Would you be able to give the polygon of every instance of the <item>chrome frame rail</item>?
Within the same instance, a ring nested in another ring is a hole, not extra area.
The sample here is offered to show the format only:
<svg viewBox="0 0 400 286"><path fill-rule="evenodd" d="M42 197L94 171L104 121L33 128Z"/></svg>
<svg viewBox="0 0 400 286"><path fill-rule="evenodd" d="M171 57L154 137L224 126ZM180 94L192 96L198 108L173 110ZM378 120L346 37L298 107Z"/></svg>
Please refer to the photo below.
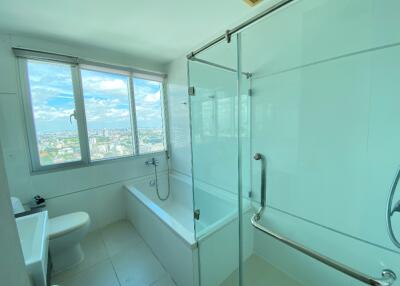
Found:
<svg viewBox="0 0 400 286"><path fill-rule="evenodd" d="M389 269L385 269L381 271L382 278L375 278L360 272L339 262L336 261L317 252L307 248L303 245L286 238L268 229L260 224L259 221L261 219L264 208L262 206L257 213L251 218L251 222L254 227L259 230L277 240L299 251L304 254L317 260L324 264L333 268L368 285L381 286L390 286L394 283L397 278L395 273Z"/></svg>
<svg viewBox="0 0 400 286"><path fill-rule="evenodd" d="M278 10L288 4L294 1L295 0L282 0L269 7L265 10L254 16L248 20L235 27L232 29L226 31L225 34L219 36L213 40L201 47L196 50L193 51L187 55L187 59L191 59L198 54L220 42L225 39L229 42L230 42L231 36L257 21L270 14Z"/></svg>

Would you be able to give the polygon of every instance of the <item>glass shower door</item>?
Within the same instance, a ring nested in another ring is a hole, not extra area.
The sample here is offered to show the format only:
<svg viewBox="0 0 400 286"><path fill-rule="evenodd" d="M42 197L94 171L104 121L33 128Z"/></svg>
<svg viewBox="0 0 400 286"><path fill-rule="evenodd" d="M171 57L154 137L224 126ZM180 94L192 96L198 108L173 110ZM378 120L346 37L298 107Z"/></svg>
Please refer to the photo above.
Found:
<svg viewBox="0 0 400 286"><path fill-rule="evenodd" d="M195 231L198 242L199 258L200 284L205 286L220 285L232 274L238 276L239 260L239 240L238 233L239 229L238 192L238 133L237 116L238 100L236 72L230 69L236 67L236 43L223 43L202 54L200 59L188 61L191 88L190 103L192 150L192 165L195 223ZM228 285L238 285L238 280L236 276L234 283ZM225 62L221 62L221 56L225 58ZM223 65L229 69L222 68L218 65Z"/></svg>

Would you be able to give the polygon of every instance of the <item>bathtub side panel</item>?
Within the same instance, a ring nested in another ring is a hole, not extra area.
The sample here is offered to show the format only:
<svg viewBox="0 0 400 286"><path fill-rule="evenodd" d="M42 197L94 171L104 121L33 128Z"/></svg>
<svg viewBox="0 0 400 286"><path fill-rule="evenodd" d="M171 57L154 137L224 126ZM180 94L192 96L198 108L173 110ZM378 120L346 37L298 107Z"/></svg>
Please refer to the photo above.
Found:
<svg viewBox="0 0 400 286"><path fill-rule="evenodd" d="M194 256L193 251L189 245L188 245L171 230L152 212L137 199L129 190L125 190L125 200L127 217L132 223L147 244L152 250L164 267L169 273L178 286L189 286L194 285L194 264L193 266Z"/></svg>

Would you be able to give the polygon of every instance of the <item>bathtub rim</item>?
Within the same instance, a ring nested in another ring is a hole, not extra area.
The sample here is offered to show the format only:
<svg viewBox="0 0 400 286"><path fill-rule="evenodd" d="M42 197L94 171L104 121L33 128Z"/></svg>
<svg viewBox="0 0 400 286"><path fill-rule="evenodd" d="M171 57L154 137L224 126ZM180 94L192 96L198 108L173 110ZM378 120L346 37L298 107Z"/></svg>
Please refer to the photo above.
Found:
<svg viewBox="0 0 400 286"><path fill-rule="evenodd" d="M140 189L135 186L135 182L124 184L125 191L129 192L129 195L132 195L143 205L160 221L164 224L180 239L188 246L192 249L198 248L198 243L206 240L211 235L219 231L226 225L232 222L233 220L238 219L238 210L233 210L220 220L209 225L204 229L200 231L195 230L195 226L196 222L193 220L192 233L177 220L161 207L144 194ZM176 172L166 172L163 176L171 176L169 177L188 184L193 192L192 185L192 177ZM211 192L208 188L204 188L203 191L207 192L214 196L231 204L234 204L236 196L229 192L224 191L223 193L216 194ZM248 198L244 198L243 214L252 211L251 202ZM203 181L202 184L206 184ZM178 225L178 231L176 228ZM191 207L193 208L193 203ZM167 218L169 219L162 219Z"/></svg>

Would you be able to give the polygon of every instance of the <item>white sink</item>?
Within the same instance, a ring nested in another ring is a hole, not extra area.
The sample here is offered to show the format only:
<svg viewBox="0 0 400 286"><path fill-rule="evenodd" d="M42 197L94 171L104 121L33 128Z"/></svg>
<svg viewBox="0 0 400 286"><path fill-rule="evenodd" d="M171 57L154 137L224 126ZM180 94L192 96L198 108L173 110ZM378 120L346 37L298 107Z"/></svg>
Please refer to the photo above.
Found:
<svg viewBox="0 0 400 286"><path fill-rule="evenodd" d="M28 272L35 285L42 286L46 286L47 265L48 253L48 215L47 211L43 211L37 213L17 218L16 221L26 267L27 267Z"/></svg>

